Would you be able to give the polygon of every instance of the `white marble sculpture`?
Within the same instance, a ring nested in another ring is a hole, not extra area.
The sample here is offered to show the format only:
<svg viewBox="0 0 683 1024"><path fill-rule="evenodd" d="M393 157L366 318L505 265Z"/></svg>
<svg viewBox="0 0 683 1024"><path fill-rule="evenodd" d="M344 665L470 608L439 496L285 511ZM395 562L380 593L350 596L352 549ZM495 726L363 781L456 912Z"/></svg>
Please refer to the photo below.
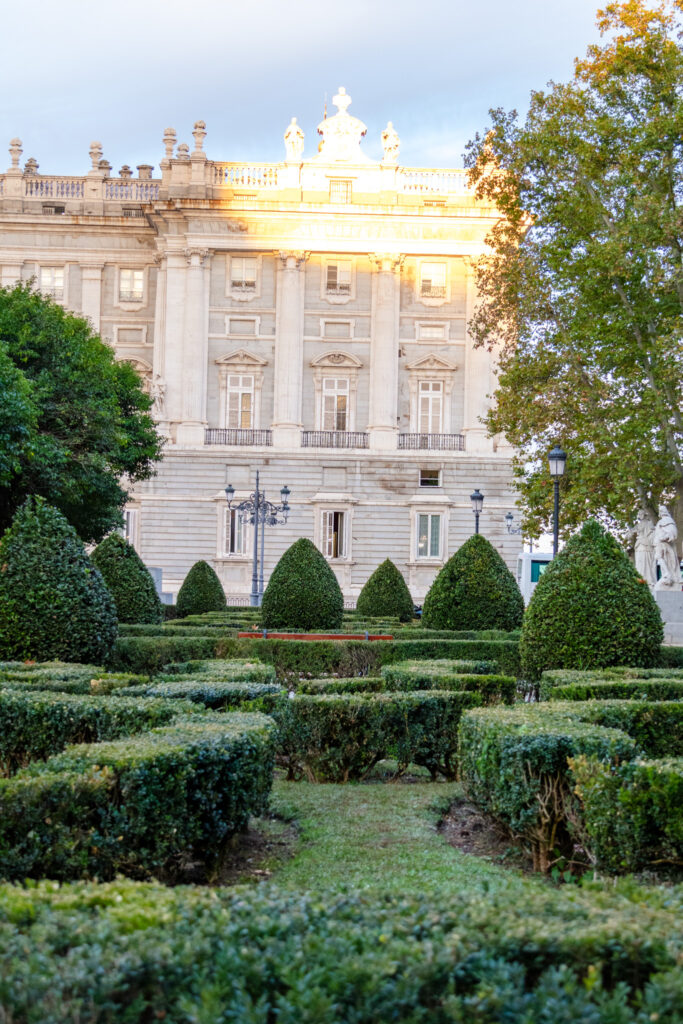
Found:
<svg viewBox="0 0 683 1024"><path fill-rule="evenodd" d="M299 163L302 160L304 147L304 133L298 124L296 117L292 117L291 121L285 132L284 137L286 152L286 161Z"/></svg>
<svg viewBox="0 0 683 1024"><path fill-rule="evenodd" d="M166 386L162 377L158 374L156 374L150 388L150 396L153 402L152 409L153 416L158 420L165 419L165 398Z"/></svg>
<svg viewBox="0 0 683 1024"><path fill-rule="evenodd" d="M393 165L397 164L399 155L400 141L399 137L390 120L381 134L381 138L384 152L384 163Z"/></svg>
<svg viewBox="0 0 683 1024"><path fill-rule="evenodd" d="M659 519L655 527L654 535L656 559L660 566L661 576L656 585L656 590L681 590L681 577L677 546L678 531L672 516L664 505L659 505Z"/></svg>
<svg viewBox="0 0 683 1024"><path fill-rule="evenodd" d="M655 527L654 517L649 509L641 508L638 512L635 525L631 533L632 541L634 545L634 552L635 568L648 585L654 587L656 583L656 564L654 535Z"/></svg>

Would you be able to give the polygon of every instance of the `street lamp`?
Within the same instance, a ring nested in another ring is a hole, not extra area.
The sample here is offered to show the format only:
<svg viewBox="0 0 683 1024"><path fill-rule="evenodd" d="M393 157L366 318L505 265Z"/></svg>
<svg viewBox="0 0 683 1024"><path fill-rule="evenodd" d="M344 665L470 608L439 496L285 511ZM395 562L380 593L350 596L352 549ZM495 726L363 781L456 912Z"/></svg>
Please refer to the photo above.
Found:
<svg viewBox="0 0 683 1024"><path fill-rule="evenodd" d="M553 479L554 487L554 506L553 529L553 557L557 556L559 543L559 483L560 479L564 474L567 455L557 444L550 453L548 457L550 474Z"/></svg>
<svg viewBox="0 0 683 1024"><path fill-rule="evenodd" d="M475 534L479 534L479 518L483 505L484 495L477 489L471 494L472 509L475 516Z"/></svg>
<svg viewBox="0 0 683 1024"><path fill-rule="evenodd" d="M512 512L508 511L505 516L506 529L508 534L522 534L523 530L522 526L517 527L513 527L514 517Z"/></svg>
<svg viewBox="0 0 683 1024"><path fill-rule="evenodd" d="M259 472L256 471L256 488L249 498L236 505L234 510L239 516L243 524L252 524L254 528L253 541L252 582L250 598L250 607L260 607L264 586L263 568L264 560L264 545L265 527L286 523L290 509L288 502L290 491L286 485L281 490L281 504L277 505L266 500L265 493L259 490ZM229 483L225 489L228 509L232 511L232 503L236 489ZM259 570L259 525L261 529L260 558L260 573Z"/></svg>

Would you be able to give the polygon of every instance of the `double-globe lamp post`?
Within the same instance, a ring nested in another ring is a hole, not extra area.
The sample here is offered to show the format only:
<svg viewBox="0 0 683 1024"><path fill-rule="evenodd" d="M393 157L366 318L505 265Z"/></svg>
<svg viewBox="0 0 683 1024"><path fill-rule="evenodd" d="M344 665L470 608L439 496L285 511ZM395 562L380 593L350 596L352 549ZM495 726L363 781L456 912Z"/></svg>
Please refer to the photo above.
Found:
<svg viewBox="0 0 683 1024"><path fill-rule="evenodd" d="M243 524L252 524L254 528L253 539L252 582L249 606L256 607L260 606L263 594L264 584L263 572L265 527L286 523L290 509L288 502L290 491L286 485L280 491L282 502L278 505L266 500L265 493L259 490L259 474L257 470L255 490L248 498L235 506L234 510ZM236 489L229 483L225 490L228 508L232 512L232 503ZM259 573L259 527L261 532L260 557L260 576Z"/></svg>
<svg viewBox="0 0 683 1024"><path fill-rule="evenodd" d="M554 504L553 527L553 557L557 557L559 544L559 487L560 479L564 474L567 455L557 444L549 454L548 458L550 474L553 480L554 486Z"/></svg>
<svg viewBox="0 0 683 1024"><path fill-rule="evenodd" d="M475 518L475 534L479 535L479 517L483 507L484 496L477 488L471 495L472 508Z"/></svg>

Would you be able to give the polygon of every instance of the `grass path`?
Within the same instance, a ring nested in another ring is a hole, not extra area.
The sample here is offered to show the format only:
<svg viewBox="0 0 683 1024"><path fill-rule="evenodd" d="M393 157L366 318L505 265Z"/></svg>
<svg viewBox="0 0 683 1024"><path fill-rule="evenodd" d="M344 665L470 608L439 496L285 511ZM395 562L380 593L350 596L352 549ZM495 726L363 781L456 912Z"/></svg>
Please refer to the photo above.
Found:
<svg viewBox="0 0 683 1024"><path fill-rule="evenodd" d="M519 890L520 896L548 883L524 878L520 873L453 849L437 830L438 821L461 790L456 784L417 783L413 784L325 785L275 780L272 803L275 813L295 822L299 830L299 843L294 857L280 864L272 876L277 885L291 889L348 888L375 888L402 893L418 893L442 887L490 890L503 888L509 891Z"/></svg>

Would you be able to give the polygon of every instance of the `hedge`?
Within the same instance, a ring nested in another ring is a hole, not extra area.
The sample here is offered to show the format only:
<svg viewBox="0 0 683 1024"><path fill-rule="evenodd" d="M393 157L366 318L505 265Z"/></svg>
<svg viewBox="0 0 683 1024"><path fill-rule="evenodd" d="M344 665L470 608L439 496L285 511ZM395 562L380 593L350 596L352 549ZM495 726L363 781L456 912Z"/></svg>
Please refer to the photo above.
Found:
<svg viewBox="0 0 683 1024"><path fill-rule="evenodd" d="M683 679L663 679L611 681L587 683L578 683L561 686L552 686L545 689L541 681L541 699L552 701L576 701L616 699L662 701L683 700Z"/></svg>
<svg viewBox="0 0 683 1024"><path fill-rule="evenodd" d="M263 595L261 607L261 623L269 629L296 627L307 630L319 630L339 628L342 622L343 610L343 596L335 574L317 547L308 538L300 538L286 550L273 570Z"/></svg>
<svg viewBox="0 0 683 1024"><path fill-rule="evenodd" d="M481 807L527 844L533 855L535 868L544 872L549 869L554 851L571 849L568 821L573 809L572 782L568 767L568 758L583 754L594 756L608 763L634 759L638 753L637 742L618 728L606 728L582 720L581 713L587 705L553 705L475 710L464 715L459 727L459 758L461 779L469 796Z"/></svg>
<svg viewBox="0 0 683 1024"><path fill-rule="evenodd" d="M222 612L226 606L226 599L223 587L214 569L204 559L193 564L181 586L176 599L176 614L178 618L210 612Z"/></svg>
<svg viewBox="0 0 683 1024"><path fill-rule="evenodd" d="M666 701L606 700L564 705L565 711L570 714L577 708L582 720L610 728L621 729L634 740L645 754L653 758L683 755L683 701ZM562 707L558 703L552 707Z"/></svg>
<svg viewBox="0 0 683 1024"><path fill-rule="evenodd" d="M92 562L99 570L114 600L119 623L161 623L163 619L162 607L153 578L133 546L126 541L120 534L114 533L108 536L95 548L90 557Z"/></svg>
<svg viewBox="0 0 683 1024"><path fill-rule="evenodd" d="M225 682L249 682L267 684L273 684L276 680L276 674L273 666L256 660L236 659L228 660L213 659L209 660L194 660L178 663L174 663L164 666L156 681L163 680L173 681L179 676L202 676L205 682L209 677L213 680Z"/></svg>
<svg viewBox="0 0 683 1024"><path fill-rule="evenodd" d="M48 691L77 694L105 694L115 689L144 683L148 678L144 675L125 673L110 673L97 666L72 664L57 662L27 663L6 663L0 663L0 686L5 688Z"/></svg>
<svg viewBox="0 0 683 1024"><path fill-rule="evenodd" d="M415 661L401 662L383 667L382 674L387 683L387 688L401 691L431 689L458 690L464 689L475 690L495 702L501 700L507 703L513 703L516 693L516 681L514 677L497 674L495 663L484 661L480 662L452 661L438 659L431 661Z"/></svg>
<svg viewBox="0 0 683 1024"><path fill-rule="evenodd" d="M153 674L157 672L166 664L173 661L183 661L200 658L204 659L216 657L217 638L203 636L181 637L162 636L164 637L119 637L115 642L108 665L109 669L121 671L131 671L136 673Z"/></svg>
<svg viewBox="0 0 683 1024"><path fill-rule="evenodd" d="M67 744L95 742L128 735L170 722L181 710L171 701L69 695L42 691L30 692L19 689L0 689L0 769L4 775L10 775L34 759L45 759L64 749ZM185 710L192 711L189 704Z"/></svg>
<svg viewBox="0 0 683 1024"><path fill-rule="evenodd" d="M683 668L683 647L677 646L661 646L659 654L659 664L664 667L679 668Z"/></svg>
<svg viewBox="0 0 683 1024"><path fill-rule="evenodd" d="M411 762L426 767L434 777L438 772L450 779L455 778L458 723L463 710L482 705L485 699L477 692L459 692L430 691L407 693L296 695L280 700L272 712L278 727L277 750L291 777L305 776L314 781L342 782L364 778L380 760L390 757L398 761L398 774L402 774Z"/></svg>
<svg viewBox="0 0 683 1024"><path fill-rule="evenodd" d="M214 867L230 837L245 827L250 815L264 810L272 782L272 721L263 715L202 713L177 719L169 726L114 742L75 746L41 764L36 764L10 779L0 779L0 875L6 878L45 877L64 879L82 876L109 879L121 871L132 877L166 877L173 880L184 857Z"/></svg>
<svg viewBox="0 0 683 1024"><path fill-rule="evenodd" d="M679 1024L681 1011L680 929L681 893L673 889L663 901L633 886L631 896L572 886L560 891L538 887L527 901L500 888L419 896L389 896L378 893L288 893L266 886L245 890L169 887L119 881L109 884L39 885L30 889L8 885L0 887L0 1006L14 1024L44 1024L166 1021L178 1024L221 1021L374 1024L391 1021L400 1024L530 1024L566 1024L577 1021L587 1024Z"/></svg>
<svg viewBox="0 0 683 1024"><path fill-rule="evenodd" d="M661 871L667 868L679 874L683 868L683 759L634 760L617 766L603 764L595 759L580 757L569 760L576 791L581 801L583 817L591 851L599 868L610 872L637 871L655 866Z"/></svg>
<svg viewBox="0 0 683 1024"><path fill-rule="evenodd" d="M199 677L173 681L150 683L123 691L116 691L117 695L131 696L135 695L149 698L180 699L197 703L214 710L240 710L248 706L248 710L270 711L274 705L276 698L283 693L282 688L277 685L254 682L223 682L199 676Z"/></svg>
<svg viewBox="0 0 683 1024"><path fill-rule="evenodd" d="M410 622L414 616L414 604L403 575L390 559L386 559L378 566L365 583L357 599L356 610L359 615L375 616L392 615L405 622Z"/></svg>

